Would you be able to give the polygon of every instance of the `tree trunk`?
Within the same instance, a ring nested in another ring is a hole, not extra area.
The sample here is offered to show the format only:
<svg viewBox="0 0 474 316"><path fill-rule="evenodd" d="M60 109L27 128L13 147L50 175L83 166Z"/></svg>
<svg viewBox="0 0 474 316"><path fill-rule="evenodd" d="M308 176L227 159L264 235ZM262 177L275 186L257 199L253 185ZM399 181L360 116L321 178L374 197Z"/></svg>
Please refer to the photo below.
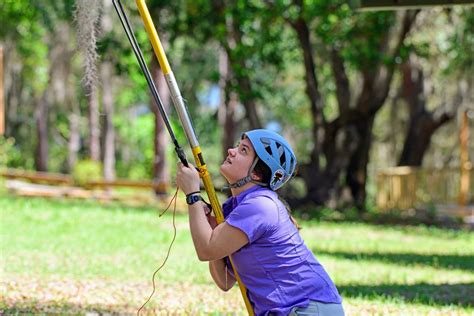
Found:
<svg viewBox="0 0 474 316"><path fill-rule="evenodd" d="M22 88L24 86L21 74L22 70L22 64L14 61L18 58L16 52L15 45L10 39L4 42L4 86L5 96L5 136L8 137L18 134L18 130L22 124L18 118L20 114L19 105L21 102Z"/></svg>
<svg viewBox="0 0 474 316"><path fill-rule="evenodd" d="M49 171L47 166L48 162L48 123L49 105L48 90L45 90L42 96L39 100L36 107L35 112L35 118L37 130L38 139L36 148L35 163L35 169L38 171Z"/></svg>
<svg viewBox="0 0 474 316"><path fill-rule="evenodd" d="M325 119L321 110L324 106L319 90L319 85L315 70L316 68L313 51L311 44L309 27L303 17L301 16L294 21L289 21L291 26L295 31L303 54L305 74L306 91L309 100L312 117L312 137L314 141L314 145L310 155L310 161L308 164L301 166L301 174L307 186L307 194L306 198L302 200L302 203L311 202L321 205L328 201L332 190L338 177L326 177L321 169L320 161L321 149L321 137L317 137L322 135L325 124ZM302 13L302 4L299 4Z"/></svg>
<svg viewBox="0 0 474 316"><path fill-rule="evenodd" d="M235 114L238 104L238 99L236 94L232 90L230 85L231 75L231 66L226 52L221 49L219 53L219 72L220 76L219 80L220 94L221 95L218 116L220 125L223 127L222 144L222 150L223 160L227 155L227 150L235 145L234 143L236 136L236 130L237 128L235 118Z"/></svg>
<svg viewBox="0 0 474 316"><path fill-rule="evenodd" d="M239 87L239 91L240 99L245 109L245 116L249 123L249 129L255 129L262 128L262 124L257 111L257 105L252 94L253 94L253 89L251 85L250 79L246 76L242 76L238 75L237 78L237 82Z"/></svg>
<svg viewBox="0 0 474 316"><path fill-rule="evenodd" d="M68 117L69 117L69 131L70 135L68 141L68 167L69 173L73 173L72 172L77 161L78 154L80 147L80 122L81 116L79 106L77 102L72 101L72 107L71 112Z"/></svg>
<svg viewBox="0 0 474 316"><path fill-rule="evenodd" d="M154 152L153 169L153 181L157 183L163 182L168 183L170 178L169 171L167 166L166 151L168 143L168 138L163 119L153 98L152 97L151 102L152 110L155 116ZM151 73L166 112L168 112L170 97L170 93L166 83L166 81L157 61L154 58L151 64Z"/></svg>
<svg viewBox="0 0 474 316"><path fill-rule="evenodd" d="M453 118L453 113L446 112L441 109L437 109L432 112L427 111L426 106L426 98L424 90L424 77L422 69L409 61L402 66L402 80L401 95L407 104L410 112L408 127L404 143L402 152L399 159L398 166L421 166L423 158L429 147L433 135L436 130L444 124Z"/></svg>
<svg viewBox="0 0 474 316"><path fill-rule="evenodd" d="M332 65L340 114L336 119L329 123L325 119L322 110L324 106L324 101L319 91L318 81L312 48L308 23L305 19L303 2L295 0L294 5L298 6L300 14L298 18L288 21L295 31L303 53L305 70L306 92L309 98L313 121L312 131L314 144L310 157L310 162L300 168L308 193L304 202L309 201L319 204L328 203L334 207L340 193L340 175L345 171L347 183L351 189L353 196L353 202L359 207L363 207L366 195L365 190L369 152L372 141L372 131L373 121L377 112L383 105L387 97L393 75L393 66L387 66L381 61L372 68L362 71L363 86L354 108L350 108L350 88L342 59L334 48L330 49ZM396 56L416 16L414 12L407 12L399 16L397 32L392 33L390 37L388 33L379 39L382 50L386 51L389 56Z"/></svg>
<svg viewBox="0 0 474 316"><path fill-rule="evenodd" d="M113 57L112 56L113 52L109 49L102 55L104 56L103 61L100 65L100 71L102 94L103 112L104 110L103 123L104 127L103 146L103 171L105 180L114 180L116 175L115 170L115 131L113 123L114 113L114 94L112 81L114 73ZM113 27L111 15L112 7L112 2L107 0L102 0L102 7L103 9L101 19L101 37L107 36L112 31Z"/></svg>
<svg viewBox="0 0 474 316"><path fill-rule="evenodd" d="M228 34L226 41L223 45L226 51L230 66L236 68L232 70L232 75L235 79L237 83L236 91L238 92L239 99L245 108L245 116L249 124L249 129L255 129L262 128L262 124L258 112L251 81L247 73L244 56L243 58L240 53L233 48L242 46L242 31L238 21L233 17L226 17L225 21Z"/></svg>
<svg viewBox="0 0 474 316"><path fill-rule="evenodd" d="M4 86L3 81L4 75L4 71L3 64L4 66L3 50L3 46L0 42L0 136L3 136L5 131L5 117L4 96Z"/></svg>
<svg viewBox="0 0 474 316"><path fill-rule="evenodd" d="M317 140L318 132L320 128L324 127L325 121L322 110L324 107L324 101L319 91L319 82L315 72L316 66L314 59L313 48L312 50L309 28L305 20L301 17L291 24L296 32L303 53L305 73L306 92L310 102L310 106L313 117L313 124L312 131L314 139ZM312 158L317 158L319 155L319 146L315 146L312 154Z"/></svg>
<svg viewBox="0 0 474 316"><path fill-rule="evenodd" d="M435 131L433 119L430 113L423 111L410 118L409 126L408 130L398 164L400 166L421 166L424 155L428 149L430 144L432 135Z"/></svg>
<svg viewBox="0 0 474 316"><path fill-rule="evenodd" d="M351 192L354 204L360 211L364 210L366 195L367 167L369 161L370 149L372 142L372 130L374 121L376 114L385 103L388 96L395 68L393 65L387 65L380 61L373 69L369 69L362 72L363 80L363 86L362 91L356 103L356 111L360 112L361 116L356 125L360 141L357 148L351 157L351 160L346 173L346 183L349 187ZM398 55L405 39L410 31L419 11L400 12L397 16L397 22L391 33L390 29L385 36L381 38L381 49L393 58Z"/></svg>
<svg viewBox="0 0 474 316"><path fill-rule="evenodd" d="M88 105L89 113L89 151L90 159L98 162L101 160L100 157L101 150L100 149L100 136L99 113L99 109L98 92L96 86L91 86L87 94Z"/></svg>
<svg viewBox="0 0 474 316"><path fill-rule="evenodd" d="M109 61L105 61L101 64L102 92L104 115L104 155L103 164L104 180L115 180L115 131L113 123L114 107L113 88L111 82L113 74L113 64Z"/></svg>
<svg viewBox="0 0 474 316"><path fill-rule="evenodd" d="M372 131L375 115L367 117L367 120L358 122L356 126L358 136L360 140L356 149L352 155L346 170L346 183L350 189L354 205L360 210L365 209L367 173L367 166L369 162L369 153L372 143Z"/></svg>
<svg viewBox="0 0 474 316"><path fill-rule="evenodd" d="M80 120L80 113L75 84L70 84L74 80L73 65L71 62L76 51L76 47L72 44L72 32L70 24L66 22L60 22L51 37L52 42L52 46L50 50L50 80L48 85L51 95L51 105L55 107L51 109L52 117L57 119L58 113L68 113L69 127L69 135L67 136L58 131L63 137L67 137L68 155L65 171L71 172L76 162L80 144L79 126ZM53 124L52 131L58 132Z"/></svg>

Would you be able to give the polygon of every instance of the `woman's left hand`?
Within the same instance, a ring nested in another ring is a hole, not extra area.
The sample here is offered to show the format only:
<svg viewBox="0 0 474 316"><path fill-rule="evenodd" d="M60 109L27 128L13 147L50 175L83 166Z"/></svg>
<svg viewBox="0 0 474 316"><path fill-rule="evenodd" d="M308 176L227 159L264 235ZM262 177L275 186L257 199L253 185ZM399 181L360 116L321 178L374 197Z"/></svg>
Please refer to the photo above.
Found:
<svg viewBox="0 0 474 316"><path fill-rule="evenodd" d="M195 167L190 164L189 167L184 166L181 162L178 162L176 180L178 186L186 195L195 192L200 191L200 181L199 174L195 168Z"/></svg>

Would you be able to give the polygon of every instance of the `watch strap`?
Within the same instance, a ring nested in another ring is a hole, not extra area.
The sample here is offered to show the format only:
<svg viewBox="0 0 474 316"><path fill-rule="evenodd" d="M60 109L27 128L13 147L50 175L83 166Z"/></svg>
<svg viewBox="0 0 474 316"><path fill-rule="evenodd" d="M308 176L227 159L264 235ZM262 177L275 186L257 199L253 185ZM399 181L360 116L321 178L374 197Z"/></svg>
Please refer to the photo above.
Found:
<svg viewBox="0 0 474 316"><path fill-rule="evenodd" d="M203 201L202 195L201 197L199 190L198 192L193 192L189 194L186 195L186 202L188 205L192 205L197 202L199 201Z"/></svg>

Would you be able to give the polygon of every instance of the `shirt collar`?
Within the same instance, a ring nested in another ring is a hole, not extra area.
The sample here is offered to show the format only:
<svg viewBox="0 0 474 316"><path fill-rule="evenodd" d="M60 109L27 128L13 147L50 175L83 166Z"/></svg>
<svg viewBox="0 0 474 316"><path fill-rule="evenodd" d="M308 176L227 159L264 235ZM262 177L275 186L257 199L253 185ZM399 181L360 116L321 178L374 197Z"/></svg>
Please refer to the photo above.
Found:
<svg viewBox="0 0 474 316"><path fill-rule="evenodd" d="M247 189L242 192L236 196L235 197L233 196L227 199L223 204L224 213L227 213L234 209L237 205L239 205L246 196L251 193L258 190L263 189L265 188L259 185L254 185Z"/></svg>
<svg viewBox="0 0 474 316"><path fill-rule="evenodd" d="M265 188L259 185L254 185L239 194L235 197L237 206L239 204L240 204L243 199L249 194L253 192Z"/></svg>

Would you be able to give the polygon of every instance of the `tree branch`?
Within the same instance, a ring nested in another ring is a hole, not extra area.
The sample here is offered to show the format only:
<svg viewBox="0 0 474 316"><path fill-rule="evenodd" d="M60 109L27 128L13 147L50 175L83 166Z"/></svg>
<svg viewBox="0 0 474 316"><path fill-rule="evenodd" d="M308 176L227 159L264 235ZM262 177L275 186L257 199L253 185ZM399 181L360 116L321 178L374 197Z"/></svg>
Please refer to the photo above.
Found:
<svg viewBox="0 0 474 316"><path fill-rule="evenodd" d="M349 81L346 72L344 62L336 48L332 46L331 51L331 63L336 85L336 94L338 102L339 108L339 113L345 112L349 109L350 103L350 90Z"/></svg>

